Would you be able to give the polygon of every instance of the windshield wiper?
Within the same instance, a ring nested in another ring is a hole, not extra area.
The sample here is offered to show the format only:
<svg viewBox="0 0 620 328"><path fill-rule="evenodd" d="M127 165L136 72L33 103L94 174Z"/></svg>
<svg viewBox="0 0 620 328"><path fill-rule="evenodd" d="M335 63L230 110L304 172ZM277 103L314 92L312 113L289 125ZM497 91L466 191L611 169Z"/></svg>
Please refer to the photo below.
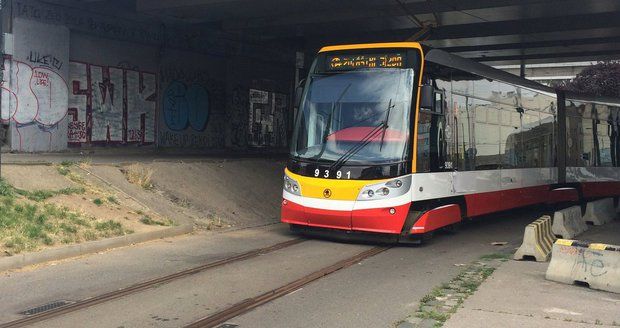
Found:
<svg viewBox="0 0 620 328"><path fill-rule="evenodd" d="M331 108L330 113L327 119L328 120L326 126L325 130L322 137L322 143L323 141L322 147L320 151L317 155L312 158L314 160L320 159L326 149L327 141L329 134L330 129L331 131L332 120L335 109L337 103L339 103L346 93L350 87L351 87L352 83L349 83L343 90L336 101L333 102Z"/></svg>
<svg viewBox="0 0 620 328"><path fill-rule="evenodd" d="M385 134L389 125L388 126L389 117L392 106L392 99L390 99L387 110L386 117L383 123L384 125L383 129L382 130L382 135L380 145L380 150L381 152L382 148L384 142Z"/></svg>
<svg viewBox="0 0 620 328"><path fill-rule="evenodd" d="M346 152L342 155L329 167L329 171L339 170L342 166L363 148L373 140L378 134L378 133L382 132L381 145L382 148L383 141L388 124L389 114L392 107L392 99L389 100L388 107L386 110L386 117L380 124L375 127L370 131L357 143Z"/></svg>

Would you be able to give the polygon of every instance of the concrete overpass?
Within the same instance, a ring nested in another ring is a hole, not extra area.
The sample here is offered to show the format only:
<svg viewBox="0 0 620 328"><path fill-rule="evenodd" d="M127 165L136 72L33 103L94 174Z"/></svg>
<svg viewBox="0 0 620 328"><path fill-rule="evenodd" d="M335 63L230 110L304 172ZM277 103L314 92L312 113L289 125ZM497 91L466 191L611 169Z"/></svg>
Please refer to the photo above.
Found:
<svg viewBox="0 0 620 328"><path fill-rule="evenodd" d="M522 1L500 0L470 0L466 1L450 0L408 0L314 1L304 0L283 2L271 0L191 0L183 1L161 0L136 0L136 9L138 13L153 15L163 19L173 19L213 28L229 33L242 35L266 42L297 43L313 46L335 43L369 41L400 41L410 38L426 40L429 45L445 49L463 56L485 61L502 62L521 60L531 62L584 59L588 60L610 58L618 58L620 34L620 3L612 0L579 1L573 0L526 0Z"/></svg>
<svg viewBox="0 0 620 328"><path fill-rule="evenodd" d="M556 62L578 62L620 58L620 2L613 0L582 1L578 0L424 0L292 1L258 0L12 0L3 2L2 15L3 49L5 60L3 75L2 119L7 130L6 148L16 151L63 151L69 149L132 147L241 151L255 149L285 151L291 126L290 97L296 79L306 72L298 66L307 67L317 49L323 45L356 42L423 40L426 44L493 65L526 65ZM572 77L578 69L532 67L525 74L539 78L552 74ZM34 75L46 77L53 90L30 93L22 84ZM41 104L48 107L48 112L38 111ZM299 54L306 54L299 63Z"/></svg>

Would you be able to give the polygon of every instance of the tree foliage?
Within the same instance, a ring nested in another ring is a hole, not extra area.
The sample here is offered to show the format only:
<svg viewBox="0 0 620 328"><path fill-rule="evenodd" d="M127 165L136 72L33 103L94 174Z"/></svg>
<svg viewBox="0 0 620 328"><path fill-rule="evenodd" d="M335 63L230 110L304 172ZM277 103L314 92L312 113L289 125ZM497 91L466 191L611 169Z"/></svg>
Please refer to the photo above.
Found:
<svg viewBox="0 0 620 328"><path fill-rule="evenodd" d="M589 95L615 97L620 98L620 61L605 61L590 66L586 68L573 79L555 86L561 89Z"/></svg>

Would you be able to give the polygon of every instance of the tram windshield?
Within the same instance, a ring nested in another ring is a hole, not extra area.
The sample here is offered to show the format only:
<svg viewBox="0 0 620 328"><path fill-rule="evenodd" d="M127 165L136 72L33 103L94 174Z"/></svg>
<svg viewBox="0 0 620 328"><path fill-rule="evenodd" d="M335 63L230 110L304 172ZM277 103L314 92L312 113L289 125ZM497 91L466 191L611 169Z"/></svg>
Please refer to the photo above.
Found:
<svg viewBox="0 0 620 328"><path fill-rule="evenodd" d="M297 117L291 153L292 157L300 160L353 165L369 165L393 163L402 161L406 158L410 131L410 117L414 78L414 69L381 68L350 71L339 73L311 75Z"/></svg>

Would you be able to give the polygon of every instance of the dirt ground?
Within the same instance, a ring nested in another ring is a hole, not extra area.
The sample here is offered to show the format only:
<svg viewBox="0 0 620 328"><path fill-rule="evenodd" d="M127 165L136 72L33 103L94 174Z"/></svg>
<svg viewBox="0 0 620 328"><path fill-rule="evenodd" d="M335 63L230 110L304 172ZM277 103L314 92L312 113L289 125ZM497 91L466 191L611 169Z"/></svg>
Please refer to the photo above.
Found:
<svg viewBox="0 0 620 328"><path fill-rule="evenodd" d="M170 162L154 162L150 164L144 164L153 169L152 179L156 190L181 206L192 208L212 220L220 220L235 227L256 226L272 223L279 220L283 173L285 162L281 160L249 159L236 159L230 160L191 162L180 163Z"/></svg>
<svg viewBox="0 0 620 328"><path fill-rule="evenodd" d="M60 208L64 207L86 218L102 221L111 220L122 224L124 231L134 233L162 229L169 225L191 223L198 229L210 230L261 226L279 221L283 171L285 166L284 160L266 159L203 159L199 160L156 160L118 164L93 164L89 161L57 163L53 165L40 165L8 164L2 165L2 178L15 188L29 192L54 193L36 201L39 205L52 204ZM132 169L136 169L149 175L139 182L133 181L129 173ZM53 245L39 245L36 249L60 246L61 235ZM62 192L69 189L83 189L82 192ZM78 237L68 243L85 241ZM23 199L33 202L27 196L21 195ZM25 250L34 250L30 246Z"/></svg>
<svg viewBox="0 0 620 328"><path fill-rule="evenodd" d="M2 165L0 168L0 175L14 187L30 191L37 190L54 190L71 187L77 187L77 184L66 177L61 175L55 167L50 165Z"/></svg>

